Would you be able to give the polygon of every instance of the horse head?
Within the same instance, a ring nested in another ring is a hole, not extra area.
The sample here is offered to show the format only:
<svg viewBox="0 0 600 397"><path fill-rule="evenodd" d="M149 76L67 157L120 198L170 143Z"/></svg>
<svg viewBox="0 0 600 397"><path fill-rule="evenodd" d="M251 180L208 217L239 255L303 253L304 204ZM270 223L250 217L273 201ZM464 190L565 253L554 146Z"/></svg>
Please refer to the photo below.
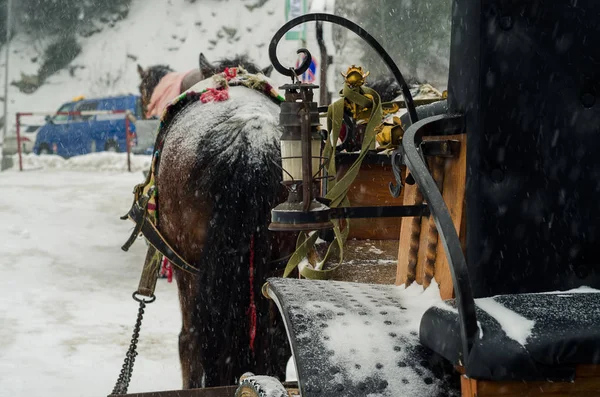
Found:
<svg viewBox="0 0 600 397"><path fill-rule="evenodd" d="M141 82L138 88L141 96L143 110L145 114L154 90L162 78L168 73L173 72L173 71L168 65L157 65L149 67L145 70L139 63L136 68L141 79Z"/></svg>

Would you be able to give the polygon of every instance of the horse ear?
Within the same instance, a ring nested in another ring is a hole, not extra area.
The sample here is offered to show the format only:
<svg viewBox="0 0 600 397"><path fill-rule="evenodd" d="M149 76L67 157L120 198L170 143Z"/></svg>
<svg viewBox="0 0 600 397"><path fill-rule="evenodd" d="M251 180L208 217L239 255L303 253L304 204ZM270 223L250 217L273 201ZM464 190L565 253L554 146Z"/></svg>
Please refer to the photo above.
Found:
<svg viewBox="0 0 600 397"><path fill-rule="evenodd" d="M265 76L270 77L271 74L273 70L273 65L269 65L261 70L261 71Z"/></svg>
<svg viewBox="0 0 600 397"><path fill-rule="evenodd" d="M214 68L213 66L204 55L203 53L200 53L199 58L199 69L204 75L209 74L209 72L213 70Z"/></svg>
<svg viewBox="0 0 600 397"><path fill-rule="evenodd" d="M137 70L139 75L143 78L145 76L145 72L141 65L139 64L137 64Z"/></svg>

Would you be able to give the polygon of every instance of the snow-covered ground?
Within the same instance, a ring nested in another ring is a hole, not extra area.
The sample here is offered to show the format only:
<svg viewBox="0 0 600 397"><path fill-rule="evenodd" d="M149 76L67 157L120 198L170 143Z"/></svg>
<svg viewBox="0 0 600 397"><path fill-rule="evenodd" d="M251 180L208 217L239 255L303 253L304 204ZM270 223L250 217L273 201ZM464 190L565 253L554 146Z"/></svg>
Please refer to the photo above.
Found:
<svg viewBox="0 0 600 397"><path fill-rule="evenodd" d="M60 170L93 171L127 171L127 158L125 153L100 152L77 156L66 159L57 155L46 155L40 156L33 154L26 154L22 155L23 171L49 170L51 169ZM148 170L150 167L152 156L148 155L139 155L131 154L131 172ZM18 170L19 160L18 155L12 155L13 168L10 172Z"/></svg>
<svg viewBox="0 0 600 397"><path fill-rule="evenodd" d="M146 246L143 241L137 241L127 253L119 248L129 236L132 222L118 220L129 208L132 200L132 187L143 179L141 171L148 160L140 157L134 161L136 172L127 173L125 155L97 154L67 161L49 158L34 163L35 158L25 158L25 169L45 168L22 172L11 170L0 173L0 339L0 396L100 396L109 394L119 373L130 338L138 307L130 296L136 288ZM157 287L157 301L148 306L142 328L137 358L130 392L176 389L181 387L177 340L181 324L175 283L169 284L162 278Z"/></svg>
<svg viewBox="0 0 600 397"><path fill-rule="evenodd" d="M137 307L130 295L136 289L146 246L140 240L126 253L119 248L129 236L133 224L118 218L131 206L133 186L143 180L142 171L149 167L150 156L133 156L133 173L126 172L126 154L96 153L65 160L57 156L24 156L24 172L17 171L17 166L0 174L0 275L0 387L0 397L27 396L96 396L109 394L119 373L137 312ZM181 325L176 286L161 279L157 288L157 301L147 307L130 392L138 392L181 389L178 355L178 333ZM413 313L409 331L416 331L422 310L440 299L435 288L429 288L427 295L435 298L419 299ZM420 287L398 290L408 298L424 293ZM293 368L290 364L287 377L294 378Z"/></svg>

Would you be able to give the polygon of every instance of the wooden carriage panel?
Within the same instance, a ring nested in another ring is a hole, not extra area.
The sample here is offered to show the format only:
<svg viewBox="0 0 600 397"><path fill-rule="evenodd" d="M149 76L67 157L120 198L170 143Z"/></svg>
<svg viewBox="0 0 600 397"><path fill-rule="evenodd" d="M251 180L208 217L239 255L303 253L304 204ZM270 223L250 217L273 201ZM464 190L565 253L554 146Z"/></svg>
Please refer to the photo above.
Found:
<svg viewBox="0 0 600 397"><path fill-rule="evenodd" d="M396 284L405 284L411 272L410 278L414 278L417 283L422 284L424 279L423 268L426 251L419 248L427 244L426 240L428 228L427 223L418 218L409 217L401 219L400 240L398 255L397 275ZM416 185L409 185L405 184L403 189L404 193L403 201L403 205L413 205L422 203L422 197ZM414 244L413 240L418 234L418 244ZM404 174L404 178L406 178L407 171L405 169Z"/></svg>
<svg viewBox="0 0 600 397"><path fill-rule="evenodd" d="M600 365L586 365L576 367L576 377L575 382L522 382L518 381L510 382L484 381L469 378L461 376L462 397L575 397L588 397L600 395Z"/></svg>
<svg viewBox="0 0 600 397"><path fill-rule="evenodd" d="M461 142L459 156L456 158L445 161L445 174L443 188L443 196L449 208L450 213L458 233L462 244L463 252L466 252L466 203L465 198L467 143L465 134L446 137L448 139L454 139ZM449 264L442 244L438 240L434 276L439 285L442 299L449 299L454 297L453 287Z"/></svg>
<svg viewBox="0 0 600 397"><path fill-rule="evenodd" d="M405 218L401 220L400 237L396 283L397 285L416 282L427 287L433 276L439 285L442 299L448 299L453 297L453 288L449 267L443 247L438 237L432 217L427 218ZM455 140L460 142L460 150L457 157L444 159L440 158L429 158L429 164L435 179L440 183L442 193L460 237L464 250L466 235L465 187L466 175L466 135L459 135L425 137L424 140ZM405 185L404 190L403 205L410 205L419 204L423 199L416 185ZM418 240L415 239L416 233L420 234Z"/></svg>
<svg viewBox="0 0 600 397"><path fill-rule="evenodd" d="M401 205L402 201L402 195L397 198L393 198L389 191L388 184L395 181L391 166L380 164L363 162L359 173L348 191L348 196L351 206L388 206ZM400 224L401 218L384 218L362 219L352 219L350 228L349 239L366 240L397 240L400 230ZM340 164L338 167L338 178L342 176L346 171L350 164Z"/></svg>

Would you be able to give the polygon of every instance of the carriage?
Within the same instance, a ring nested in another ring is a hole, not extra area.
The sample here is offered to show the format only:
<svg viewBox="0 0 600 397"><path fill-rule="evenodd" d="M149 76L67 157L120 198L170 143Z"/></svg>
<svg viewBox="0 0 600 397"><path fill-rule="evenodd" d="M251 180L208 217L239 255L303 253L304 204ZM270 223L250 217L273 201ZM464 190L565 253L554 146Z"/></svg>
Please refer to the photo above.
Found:
<svg viewBox="0 0 600 397"><path fill-rule="evenodd" d="M261 292L276 305L285 325L298 380L289 384L261 374L239 373L238 385L181 391L175 395L198 396L467 396L600 396L600 309L597 223L600 213L597 202L600 162L595 156L595 142L599 143L599 27L600 5L593 1L530 1L454 0L448 98L435 106L415 106L402 76L381 46L359 27L339 17L313 13L288 22L275 37L299 23L321 19L346 26L365 38L385 59L403 87L406 115L380 138L388 150L383 153L366 144L356 153L336 153L331 144L320 152L319 109L312 99L313 86L296 82L285 87L287 97L281 105L283 178L290 193L285 202L273 207L270 229L278 233L289 231L300 233L296 251L287 264L285 277L269 277ZM343 250L345 220L356 218L374 218L353 233L385 230L384 235L396 234L399 247L395 269L395 285L346 281L338 268L330 272L307 259L319 236L332 243L325 255ZM362 84L364 71L356 67L346 73L345 100L328 108L335 143L342 123L371 143L383 130L375 113L390 111L390 103L382 107ZM286 69L272 56L276 71L294 76L302 71ZM373 196L356 194L366 189L373 192ZM288 277L294 270L305 277ZM382 200L382 191L395 200Z"/></svg>

